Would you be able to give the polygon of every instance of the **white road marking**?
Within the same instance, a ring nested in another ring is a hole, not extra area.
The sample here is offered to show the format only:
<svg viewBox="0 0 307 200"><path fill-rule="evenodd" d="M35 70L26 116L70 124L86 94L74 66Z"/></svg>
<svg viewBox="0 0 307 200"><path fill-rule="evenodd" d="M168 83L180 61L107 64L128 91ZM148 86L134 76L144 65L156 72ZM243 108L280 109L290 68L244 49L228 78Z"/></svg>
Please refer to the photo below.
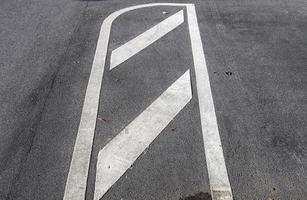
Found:
<svg viewBox="0 0 307 200"><path fill-rule="evenodd" d="M114 50L111 55L110 68L110 70L127 60L153 43L177 27L184 22L184 16L183 9L175 14L169 17L153 27L129 41L123 45Z"/></svg>
<svg viewBox="0 0 307 200"><path fill-rule="evenodd" d="M99 200L110 188L130 167L141 154L184 107L192 98L190 79L190 74L188 70L149 106L125 128L100 151L98 157L96 172L96 179L94 200Z"/></svg>
<svg viewBox="0 0 307 200"><path fill-rule="evenodd" d="M102 23L97 44L96 49L85 97L79 126L77 134L73 153L71 161L65 188L63 200L84 200L85 198L87 180L94 135L97 114L102 80L105 64L111 28L113 21L119 16L126 12L141 8L160 6L182 6L181 4L163 3L153 3L149 4L134 6L122 9L111 14Z"/></svg>
<svg viewBox="0 0 307 200"><path fill-rule="evenodd" d="M73 153L69 171L67 179L63 200L84 200L85 196L86 186L91 153L92 149L94 134L96 124L96 120L98 109L99 99L102 80L107 52L107 46L109 39L110 30L110 26L107 19L103 24L100 31L100 35L98 40L95 54L90 75L85 97L79 126L76 139Z"/></svg>
<svg viewBox="0 0 307 200"><path fill-rule="evenodd" d="M198 96L202 130L203 136L206 159L208 171L210 185L212 198L214 200L231 200L233 199L225 162L223 154L223 151L218 128L215 111L209 79L201 38L196 13L195 6L190 4L187 8L189 29L191 41L193 56L196 79L197 92Z"/></svg>
<svg viewBox="0 0 307 200"><path fill-rule="evenodd" d="M207 161L209 178L211 191L214 200L228 200L232 199L232 195L223 154L220 138L218 130L208 75L197 19L195 8L193 4L159 3L152 3L142 5L134 6L122 9L113 13L103 21L100 32L88 85L86 93L81 117L73 154L67 180L63 200L84 200L90 159L92 147L99 101L99 97L104 69L106 56L112 23L117 17L126 12L141 8L160 6L183 6L187 7L189 26L196 76L197 88L201 118L201 123L204 141L205 152Z"/></svg>

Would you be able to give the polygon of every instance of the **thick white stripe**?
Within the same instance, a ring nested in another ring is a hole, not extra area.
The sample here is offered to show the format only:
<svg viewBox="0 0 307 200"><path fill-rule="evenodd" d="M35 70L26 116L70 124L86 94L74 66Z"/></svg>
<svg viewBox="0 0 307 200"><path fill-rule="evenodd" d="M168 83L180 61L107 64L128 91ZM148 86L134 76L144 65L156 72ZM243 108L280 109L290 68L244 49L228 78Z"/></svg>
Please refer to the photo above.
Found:
<svg viewBox="0 0 307 200"><path fill-rule="evenodd" d="M192 98L190 80L190 75L189 70L175 82L157 99L112 140L99 152L96 171L95 200L99 200L109 189L129 168L141 154L170 122L183 108Z"/></svg>
<svg viewBox="0 0 307 200"><path fill-rule="evenodd" d="M156 41L177 27L184 22L184 16L183 9L175 14L169 17L153 27L129 41L123 45L114 50L111 55L110 68L110 70L123 62L127 60Z"/></svg>
<svg viewBox="0 0 307 200"><path fill-rule="evenodd" d="M232 193L229 181L226 167L224 159L223 152L216 117L212 96L207 68L205 59L203 49L196 13L194 5L187 5L188 21L193 55L196 78L197 91L198 95L200 113L204 144L206 159L208 170L211 191L212 199L215 200L232 200Z"/></svg>

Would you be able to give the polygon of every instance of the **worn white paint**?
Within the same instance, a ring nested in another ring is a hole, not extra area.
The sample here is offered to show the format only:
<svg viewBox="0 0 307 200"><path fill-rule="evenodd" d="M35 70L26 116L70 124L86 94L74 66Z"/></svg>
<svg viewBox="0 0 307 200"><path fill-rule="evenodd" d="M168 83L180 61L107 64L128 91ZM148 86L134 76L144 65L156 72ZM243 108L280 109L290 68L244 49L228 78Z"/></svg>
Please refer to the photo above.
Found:
<svg viewBox="0 0 307 200"><path fill-rule="evenodd" d="M110 65L110 70L123 62L127 60L159 39L177 27L184 22L184 15L183 10L182 10L169 17L143 33L119 47L113 51L112 50Z"/></svg>
<svg viewBox="0 0 307 200"><path fill-rule="evenodd" d="M193 4L154 3L125 8L115 12L105 19L101 27L100 33L87 89L86 93L81 117L73 154L69 171L63 200L85 200L86 185L95 128L99 101L99 96L105 63L112 22L119 16L124 13L133 10L141 8L157 6L185 6L187 9L188 21L192 47L196 75L197 91L198 94L202 129L204 141L204 145L208 169L211 192L214 200L228 200L232 199L231 187L230 187L219 134L216 119L212 97L207 69L200 35L195 8ZM96 196L102 194L105 189L98 189Z"/></svg>
<svg viewBox="0 0 307 200"><path fill-rule="evenodd" d="M69 171L67 179L63 200L85 200L85 195L87 180L91 153L92 149L94 134L96 123L96 119L98 110L99 98L103 74L105 65L105 61L107 52L107 45L109 40L110 28L110 20L107 19L103 24L101 28L99 37L94 58L86 92L79 126L77 134L73 153L72 157Z"/></svg>
<svg viewBox="0 0 307 200"><path fill-rule="evenodd" d="M85 198L87 180L90 161L97 115L102 80L105 64L111 28L113 21L119 16L126 12L137 9L142 8L158 6L184 6L180 4L164 3L153 3L149 4L134 6L122 9L111 14L103 22L100 31L95 54L90 75L83 106L80 121L73 152L65 188L63 200L84 200Z"/></svg>
<svg viewBox="0 0 307 200"><path fill-rule="evenodd" d="M151 104L113 139L99 152L96 171L95 195L94 199L99 200L109 189L130 167L141 154L184 107L192 98L190 78L190 74L188 70Z"/></svg>
<svg viewBox="0 0 307 200"><path fill-rule="evenodd" d="M194 5L187 5L188 20L191 43L193 55L194 65L196 77L197 95L198 93L199 106L204 144L207 165L210 184L212 199L215 200L231 200L233 199L224 158L223 151L218 128L214 106L212 95L206 63L199 29L195 7Z"/></svg>

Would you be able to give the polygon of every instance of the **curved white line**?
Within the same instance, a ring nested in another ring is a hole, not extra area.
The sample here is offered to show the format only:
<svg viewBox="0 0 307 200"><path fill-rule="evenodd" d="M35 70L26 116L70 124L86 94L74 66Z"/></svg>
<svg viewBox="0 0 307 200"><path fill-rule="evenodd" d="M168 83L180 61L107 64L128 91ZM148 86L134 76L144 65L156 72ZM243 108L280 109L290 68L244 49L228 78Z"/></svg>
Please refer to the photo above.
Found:
<svg viewBox="0 0 307 200"><path fill-rule="evenodd" d="M111 28L113 21L121 15L129 11L142 8L158 6L187 6L189 27L196 75L197 91L198 95L202 129L204 141L204 145L208 169L211 193L213 200L229 200L233 199L230 185L224 159L220 138L217 125L209 80L197 19L195 8L193 4L169 3L152 3L150 4L138 5L122 9L111 14L104 20L101 27L98 41L87 88L83 107L79 126L67 180L63 200L84 200L85 196L87 179L95 128L102 80L107 52Z"/></svg>
<svg viewBox="0 0 307 200"><path fill-rule="evenodd" d="M153 3L149 4L139 5L122 9L111 14L104 20L101 27L91 71L85 97L79 126L77 134L69 171L66 183L63 200L84 200L86 193L86 187L89 167L92 148L99 102L99 97L107 52L111 28L113 21L121 15L129 11L142 8L158 6L185 6L188 4L160 3Z"/></svg>

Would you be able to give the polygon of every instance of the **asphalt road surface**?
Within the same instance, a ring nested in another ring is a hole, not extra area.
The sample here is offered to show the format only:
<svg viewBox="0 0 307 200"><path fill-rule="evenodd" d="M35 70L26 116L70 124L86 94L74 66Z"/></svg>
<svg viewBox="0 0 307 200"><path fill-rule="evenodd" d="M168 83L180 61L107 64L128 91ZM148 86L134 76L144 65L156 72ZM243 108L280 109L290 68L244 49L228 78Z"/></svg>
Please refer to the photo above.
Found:
<svg viewBox="0 0 307 200"><path fill-rule="evenodd" d="M203 200L221 200L225 199L246 200L307 200L307 0L223 0L167 1L167 3L188 3L149 6L149 3L165 3L164 1L124 0L79 1L75 0L0 0L0 200ZM148 6L131 10L133 6L144 4Z"/></svg>

